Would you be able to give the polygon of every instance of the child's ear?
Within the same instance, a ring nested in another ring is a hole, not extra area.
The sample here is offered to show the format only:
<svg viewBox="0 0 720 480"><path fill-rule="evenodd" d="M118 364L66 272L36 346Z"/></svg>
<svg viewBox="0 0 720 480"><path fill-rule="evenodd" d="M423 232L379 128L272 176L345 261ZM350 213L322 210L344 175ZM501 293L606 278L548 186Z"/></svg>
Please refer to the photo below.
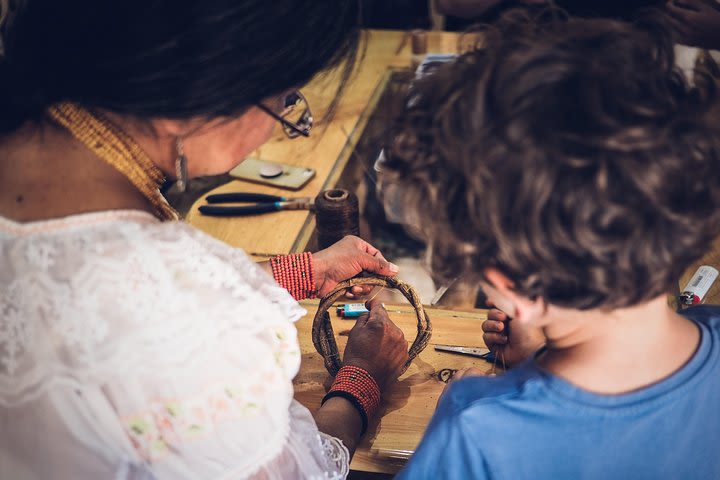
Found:
<svg viewBox="0 0 720 480"><path fill-rule="evenodd" d="M483 273L486 281L484 289L490 301L499 309L503 311L515 321L518 323L536 323L539 318L543 315L545 308L542 299L538 299L532 300L517 293L514 289L514 283L504 274L496 268L491 267L486 269Z"/></svg>

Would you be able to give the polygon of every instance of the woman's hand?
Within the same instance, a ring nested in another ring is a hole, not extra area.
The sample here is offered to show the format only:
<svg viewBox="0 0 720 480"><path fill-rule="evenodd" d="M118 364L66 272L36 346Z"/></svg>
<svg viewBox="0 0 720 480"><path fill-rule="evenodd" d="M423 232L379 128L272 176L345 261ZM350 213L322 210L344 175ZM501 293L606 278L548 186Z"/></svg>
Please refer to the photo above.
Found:
<svg viewBox="0 0 720 480"><path fill-rule="evenodd" d="M709 49L720 50L720 4L715 0L671 0L666 3L666 11L668 20L678 36L679 42L686 45Z"/></svg>
<svg viewBox="0 0 720 480"><path fill-rule="evenodd" d="M390 319L379 301L370 301L365 304L371 313L359 317L350 332L344 355L344 365L352 365L366 370L375 380L382 391L391 382L396 380L408 358L407 345L403 333ZM315 420L319 430L323 432L341 439L352 455L357 445L361 430L361 418L356 407L347 398L336 397L328 399L315 414Z"/></svg>
<svg viewBox="0 0 720 480"><path fill-rule="evenodd" d="M483 339L488 348L498 357L502 355L506 366L514 366L529 358L545 344L545 338L540 329L511 324L511 320L504 311L493 308L488 313L488 318L482 323Z"/></svg>
<svg viewBox="0 0 720 480"><path fill-rule="evenodd" d="M348 342L344 353L343 364L357 366L367 371L375 380L382 389L399 377L408 358L408 344L401 329L390 320L385 309L377 299L366 304L370 314L363 315L357 319L356 323L349 333Z"/></svg>
<svg viewBox="0 0 720 480"><path fill-rule="evenodd" d="M377 249L365 241L355 236L346 236L340 241L325 249L313 254L313 260L315 271L315 277L318 290L318 296L322 297L334 289L339 282L349 279L364 271L386 276L395 276L399 270L397 266L387 261ZM351 297L366 294L374 287L370 286L355 286L346 296Z"/></svg>

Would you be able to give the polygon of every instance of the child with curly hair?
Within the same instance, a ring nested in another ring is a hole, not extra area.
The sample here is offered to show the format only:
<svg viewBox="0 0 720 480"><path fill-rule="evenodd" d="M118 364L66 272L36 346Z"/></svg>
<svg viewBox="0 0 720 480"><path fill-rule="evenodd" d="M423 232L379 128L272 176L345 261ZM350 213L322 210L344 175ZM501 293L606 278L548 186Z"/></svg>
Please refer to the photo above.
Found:
<svg viewBox="0 0 720 480"><path fill-rule="evenodd" d="M503 375L489 378L470 370L448 387L417 451L398 478L607 479L720 478L720 308L703 306L677 313L667 305L667 294L686 268L708 250L720 231L720 128L707 118L707 96L690 87L674 65L672 37L662 25L647 21L631 24L605 19L557 19L538 22L514 12L487 30L483 48L466 54L416 83L380 166L383 184L401 191L405 210L399 214L431 245L435 267L451 276L474 275L498 311L484 326L487 342L501 356L528 359Z"/></svg>

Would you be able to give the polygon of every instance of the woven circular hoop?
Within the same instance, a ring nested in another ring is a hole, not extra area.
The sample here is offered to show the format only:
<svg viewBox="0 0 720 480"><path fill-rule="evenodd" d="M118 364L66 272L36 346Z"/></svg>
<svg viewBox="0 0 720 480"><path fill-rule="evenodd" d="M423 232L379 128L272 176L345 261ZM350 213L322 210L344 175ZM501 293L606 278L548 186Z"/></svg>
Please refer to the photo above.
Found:
<svg viewBox="0 0 720 480"><path fill-rule="evenodd" d="M317 312L314 318L312 330L312 339L317 352L323 356L325 366L329 373L334 376L342 365L328 310L338 298L342 296L348 288L359 285L370 285L387 287L396 289L404 295L415 309L417 320L417 335L408 352L409 358L405 366L405 370L415 357L424 350L431 337L432 329L431 323L416 292L410 285L392 277L372 276L370 277L354 278L340 283L329 293L321 299Z"/></svg>

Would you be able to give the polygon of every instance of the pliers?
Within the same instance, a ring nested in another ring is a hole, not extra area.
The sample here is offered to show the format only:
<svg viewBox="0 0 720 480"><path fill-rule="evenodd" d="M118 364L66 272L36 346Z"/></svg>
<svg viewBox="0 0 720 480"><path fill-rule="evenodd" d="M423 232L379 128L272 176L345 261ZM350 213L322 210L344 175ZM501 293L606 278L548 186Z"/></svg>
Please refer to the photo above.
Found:
<svg viewBox="0 0 720 480"><path fill-rule="evenodd" d="M255 215L283 210L308 210L312 211L314 207L311 197L292 198L258 193L240 192L235 193L226 193L209 195L206 200L209 205L203 205L199 207L199 212L204 215L213 216L238 216ZM236 206L222 206L218 204L226 203L240 203L242 202L258 202L250 205Z"/></svg>

